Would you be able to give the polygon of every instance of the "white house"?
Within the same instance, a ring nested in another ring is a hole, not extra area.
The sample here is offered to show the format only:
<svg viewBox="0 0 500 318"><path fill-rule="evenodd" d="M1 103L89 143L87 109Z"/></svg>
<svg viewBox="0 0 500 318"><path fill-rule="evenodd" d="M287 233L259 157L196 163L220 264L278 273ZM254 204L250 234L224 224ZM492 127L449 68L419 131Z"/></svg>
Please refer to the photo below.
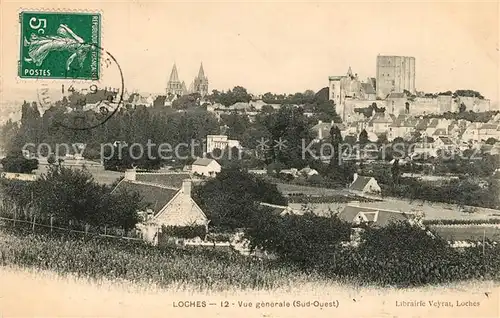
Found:
<svg viewBox="0 0 500 318"><path fill-rule="evenodd" d="M206 140L206 152L208 153L212 153L215 149L219 149L223 151L227 148L231 149L234 147L240 149L242 148L239 141L238 140L234 140L228 139L228 135L207 135Z"/></svg>
<svg viewBox="0 0 500 318"><path fill-rule="evenodd" d="M185 176L185 174L179 174L178 178L170 174L161 174L154 180L147 180L153 182L139 181L140 174L131 169L126 171L124 179L120 181L112 192L115 193L122 190L139 193L141 195L144 208L139 213L143 216L143 221L135 226L142 232L144 240L156 245L158 242L158 235L161 231L162 226L188 226L199 225L208 227L209 220L202 210L191 197L191 187L192 180L188 179L183 179L180 187L177 179ZM164 178L162 183L157 181Z"/></svg>
<svg viewBox="0 0 500 318"><path fill-rule="evenodd" d="M350 185L349 187L349 191L360 194L378 194L382 191L376 179L372 177L363 176L359 176L356 172L353 176L353 181Z"/></svg>
<svg viewBox="0 0 500 318"><path fill-rule="evenodd" d="M197 158L191 167L191 171L192 173L196 173L200 175L211 177L215 177L215 175L221 171L221 166L216 160L207 158Z"/></svg>

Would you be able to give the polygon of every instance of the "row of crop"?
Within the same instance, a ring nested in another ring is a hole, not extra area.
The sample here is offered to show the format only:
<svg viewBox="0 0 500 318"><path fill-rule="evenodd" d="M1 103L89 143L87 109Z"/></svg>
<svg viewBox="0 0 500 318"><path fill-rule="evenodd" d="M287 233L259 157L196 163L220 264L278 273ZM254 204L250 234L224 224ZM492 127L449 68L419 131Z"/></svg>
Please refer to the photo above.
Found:
<svg viewBox="0 0 500 318"><path fill-rule="evenodd" d="M423 223L427 225L445 226L450 225L475 225L496 224L500 224L500 218L492 218L488 219L479 220L469 219L456 219L428 220L424 220Z"/></svg>
<svg viewBox="0 0 500 318"><path fill-rule="evenodd" d="M24 266L50 270L63 274L73 273L94 279L105 277L109 279L124 279L130 281L153 283L165 287L173 285L191 286L203 290L220 290L234 288L270 289L289 285L300 279L306 280L305 276L289 267L269 262L262 262L236 254L210 250L187 250L171 248L159 248L147 245L141 242L133 242L73 234L32 233L22 228L2 228L0 244L0 265L9 266Z"/></svg>

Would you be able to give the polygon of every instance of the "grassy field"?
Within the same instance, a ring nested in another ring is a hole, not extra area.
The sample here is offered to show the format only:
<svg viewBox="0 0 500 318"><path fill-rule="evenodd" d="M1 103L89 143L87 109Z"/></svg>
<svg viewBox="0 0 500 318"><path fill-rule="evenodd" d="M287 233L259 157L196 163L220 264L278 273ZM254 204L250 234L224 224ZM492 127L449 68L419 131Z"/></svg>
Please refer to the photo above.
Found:
<svg viewBox="0 0 500 318"><path fill-rule="evenodd" d="M307 274L277 262L258 260L224 252L194 250L162 249L146 246L142 243L125 242L115 239L101 239L79 236L50 236L2 228L0 232L0 274L2 286L0 290L0 313L4 316L47 316L166 317L191 317L203 315L229 317L244 315L246 317L396 317L417 316L498 317L499 285L489 281L474 281L416 288L384 288L358 284L353 281L337 281L321 277L315 274ZM476 301L481 305L473 307L446 307L406 308L395 305L397 301L416 301L449 301L449 303ZM179 301L216 303L203 308L178 308ZM262 302L290 302L290 308L271 307L255 309ZM310 302L311 307L293 307L293 301ZM252 304L253 308L243 308L238 305L238 300ZM326 303L335 303L338 307L319 307ZM229 307L221 307L221 301L229 301Z"/></svg>
<svg viewBox="0 0 500 318"><path fill-rule="evenodd" d="M466 240L481 241L484 235L486 239L488 239L496 241L500 241L500 226L483 226L479 225L469 226L439 226L433 225L429 226L436 231L439 235L447 240L466 241Z"/></svg>
<svg viewBox="0 0 500 318"><path fill-rule="evenodd" d="M0 231L0 264L7 266L17 266L54 271L61 274L75 274L95 281L103 278L124 280L132 282L153 284L163 288L169 288L173 286L195 286L199 290L225 290L233 288L243 289L272 289L290 286L291 282L306 282L320 278L313 275L307 275L277 262L260 260L246 257L239 254L213 250L165 248L160 248L149 246L142 242L129 242L119 239L63 234L54 235L33 233L28 229L8 229L4 227Z"/></svg>

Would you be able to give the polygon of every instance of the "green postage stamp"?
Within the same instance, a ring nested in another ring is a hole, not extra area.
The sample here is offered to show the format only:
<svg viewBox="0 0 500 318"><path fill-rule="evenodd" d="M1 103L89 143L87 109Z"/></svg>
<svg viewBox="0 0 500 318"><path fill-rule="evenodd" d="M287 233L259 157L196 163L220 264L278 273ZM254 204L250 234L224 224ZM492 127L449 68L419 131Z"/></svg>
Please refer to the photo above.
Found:
<svg viewBox="0 0 500 318"><path fill-rule="evenodd" d="M100 80L101 30L101 13L61 12L20 12L20 24L21 30L19 68L19 77L24 78L52 79Z"/></svg>

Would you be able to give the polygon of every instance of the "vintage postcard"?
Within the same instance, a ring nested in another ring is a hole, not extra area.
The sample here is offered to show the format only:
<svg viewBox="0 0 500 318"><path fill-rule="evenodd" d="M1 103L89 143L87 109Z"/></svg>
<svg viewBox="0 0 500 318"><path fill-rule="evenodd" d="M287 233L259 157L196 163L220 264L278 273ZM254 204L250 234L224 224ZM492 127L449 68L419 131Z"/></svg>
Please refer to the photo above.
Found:
<svg viewBox="0 0 500 318"><path fill-rule="evenodd" d="M459 317L500 317L500 173L499 2L424 2L382 1L349 2L137 1L0 1L0 317Z"/></svg>

